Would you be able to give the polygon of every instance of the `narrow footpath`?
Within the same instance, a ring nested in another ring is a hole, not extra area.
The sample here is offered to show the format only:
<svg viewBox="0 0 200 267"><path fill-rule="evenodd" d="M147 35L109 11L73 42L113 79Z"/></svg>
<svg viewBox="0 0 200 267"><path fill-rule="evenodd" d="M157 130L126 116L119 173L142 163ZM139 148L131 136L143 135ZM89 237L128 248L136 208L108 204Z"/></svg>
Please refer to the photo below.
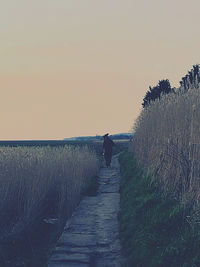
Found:
<svg viewBox="0 0 200 267"><path fill-rule="evenodd" d="M119 236L119 229L117 216L118 216L120 196L119 191L120 177L120 173L118 160L118 156L114 156L112 159L111 168L101 168L99 174L99 187L97 195L92 197L84 197L70 219L67 223L63 233L60 238L49 262L48 267L122 267L121 261L122 261L120 252L121 250Z"/></svg>

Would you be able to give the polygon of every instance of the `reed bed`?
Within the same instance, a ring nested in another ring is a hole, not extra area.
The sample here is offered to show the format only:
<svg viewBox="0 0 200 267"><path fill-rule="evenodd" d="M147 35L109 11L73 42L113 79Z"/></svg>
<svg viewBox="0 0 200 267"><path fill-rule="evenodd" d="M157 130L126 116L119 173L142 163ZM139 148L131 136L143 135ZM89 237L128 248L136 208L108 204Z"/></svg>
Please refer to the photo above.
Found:
<svg viewBox="0 0 200 267"><path fill-rule="evenodd" d="M172 192L174 197L179 200L182 205L189 208L200 208L200 90L198 85L197 88L192 88L187 91L178 90L174 93L162 96L162 98L151 103L149 107L143 109L134 126L134 137L131 144L131 148L140 164L144 166L150 171L154 178L151 179L159 182L164 192Z"/></svg>
<svg viewBox="0 0 200 267"><path fill-rule="evenodd" d="M81 147L66 146L62 147L0 147L0 212L1 216L0 225L0 242L6 242L16 239L26 231L32 227L36 221L52 218L56 218L58 223L63 223L63 217L69 217L79 201L82 188L83 188L89 179L97 174L98 166L98 160L94 151L92 151L87 147Z"/></svg>

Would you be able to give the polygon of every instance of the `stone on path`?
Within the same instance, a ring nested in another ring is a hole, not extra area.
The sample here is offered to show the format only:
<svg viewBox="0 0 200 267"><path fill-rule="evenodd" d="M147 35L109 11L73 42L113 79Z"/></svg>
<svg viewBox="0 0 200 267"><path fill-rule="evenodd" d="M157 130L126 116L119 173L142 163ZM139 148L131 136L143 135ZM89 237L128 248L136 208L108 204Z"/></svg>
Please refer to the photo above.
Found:
<svg viewBox="0 0 200 267"><path fill-rule="evenodd" d="M111 168L101 168L99 174L99 188L96 196L88 197L84 197L70 219L69 219L52 255L49 262L48 267L118 267L122 266L121 249L119 237L119 229L117 216L119 209L120 194L119 193L120 173L119 169L118 156L113 156L112 161Z"/></svg>

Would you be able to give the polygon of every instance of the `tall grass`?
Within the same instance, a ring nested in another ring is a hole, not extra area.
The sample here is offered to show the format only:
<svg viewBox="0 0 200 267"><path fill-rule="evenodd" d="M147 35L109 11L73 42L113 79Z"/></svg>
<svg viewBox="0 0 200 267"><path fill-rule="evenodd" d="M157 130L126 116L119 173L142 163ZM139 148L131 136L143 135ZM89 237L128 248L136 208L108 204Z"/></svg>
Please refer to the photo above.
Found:
<svg viewBox="0 0 200 267"><path fill-rule="evenodd" d="M180 200L181 204L190 207L199 207L200 197L200 88L193 88L185 92L179 90L175 93L163 96L161 99L151 103L149 107L143 109L134 126L135 133L131 146L135 156L140 164L141 164L151 171L156 180L158 180L165 192L173 192L174 197Z"/></svg>
<svg viewBox="0 0 200 267"><path fill-rule="evenodd" d="M0 212L1 216L0 225L0 242L8 242L17 239L25 230L30 229L37 220L41 220L49 218L57 218L58 223L63 223L63 217L68 218L79 201L82 189L90 178L96 175L98 168L98 160L95 153L87 147L71 147L66 146L64 147L0 147Z"/></svg>

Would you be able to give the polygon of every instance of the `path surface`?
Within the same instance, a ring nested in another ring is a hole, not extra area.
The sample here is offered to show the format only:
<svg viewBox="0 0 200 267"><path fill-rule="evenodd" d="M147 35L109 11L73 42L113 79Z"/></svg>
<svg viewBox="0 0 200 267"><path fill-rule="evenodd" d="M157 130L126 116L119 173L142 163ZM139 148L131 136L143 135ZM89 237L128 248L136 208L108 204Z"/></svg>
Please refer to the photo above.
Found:
<svg viewBox="0 0 200 267"><path fill-rule="evenodd" d="M63 233L58 241L56 248L49 262L48 267L120 267L121 265L119 230L117 216L119 209L120 196L119 191L120 173L119 169L118 156L113 156L112 161L111 168L101 168L99 175L99 187L97 196L91 197L84 197L68 222Z"/></svg>

